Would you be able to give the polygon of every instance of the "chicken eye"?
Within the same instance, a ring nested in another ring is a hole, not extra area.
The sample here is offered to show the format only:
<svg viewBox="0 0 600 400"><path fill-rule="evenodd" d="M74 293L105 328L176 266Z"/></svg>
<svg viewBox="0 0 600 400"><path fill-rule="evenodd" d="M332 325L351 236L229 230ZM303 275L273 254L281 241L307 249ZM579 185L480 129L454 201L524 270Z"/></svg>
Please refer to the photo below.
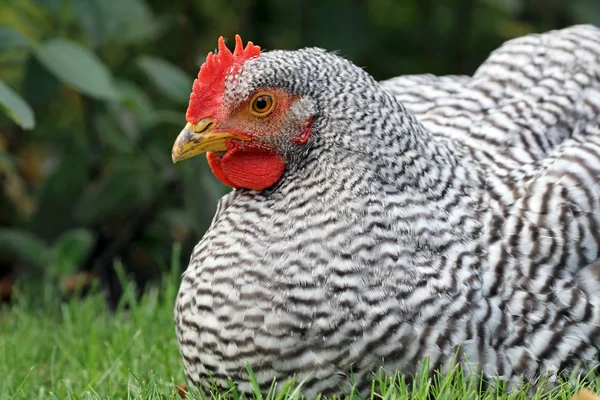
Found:
<svg viewBox="0 0 600 400"><path fill-rule="evenodd" d="M255 96L251 104L251 111L254 115L259 116L265 116L269 114L273 110L274 104L274 100L270 95L266 94L260 94Z"/></svg>

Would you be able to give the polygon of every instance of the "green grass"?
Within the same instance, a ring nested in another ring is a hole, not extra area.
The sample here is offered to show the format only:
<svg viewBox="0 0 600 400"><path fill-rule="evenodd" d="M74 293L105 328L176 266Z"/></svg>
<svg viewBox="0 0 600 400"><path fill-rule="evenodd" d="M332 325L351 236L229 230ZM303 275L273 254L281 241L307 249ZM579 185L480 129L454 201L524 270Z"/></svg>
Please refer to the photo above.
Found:
<svg viewBox="0 0 600 400"><path fill-rule="evenodd" d="M158 286L147 291L139 301L132 295L133 288L130 284L116 312L110 312L101 293L91 295L82 300L74 300L67 302L50 301L40 305L33 294L21 296L15 305L0 308L0 399L178 399L175 385L185 382L176 342L172 317L172 309L179 278L171 274ZM429 394L438 399L474 399L479 398L569 400L582 384L580 380L573 379L548 392L529 393L526 388L508 394L496 389L489 389L481 393L481 382L476 379L466 379L458 369L447 375L427 378L424 374L409 385L399 375L392 378L376 378L373 382L375 393L372 398L428 399ZM249 397L256 399L300 398L301 394L299 384L284 383L262 395L257 391ZM233 386L228 390L215 389L210 393L189 395L188 398L243 398ZM591 374L587 382L594 389L600 389L600 377Z"/></svg>
<svg viewBox="0 0 600 400"><path fill-rule="evenodd" d="M175 384L185 382L177 347L172 316L172 305L176 287L169 282L160 287L149 290L138 303L128 290L115 313L106 306L105 299L100 293L89 296L82 300L74 300L61 304L57 301L39 307L35 298L20 300L13 306L4 306L0 311L0 399L69 399L174 398Z"/></svg>

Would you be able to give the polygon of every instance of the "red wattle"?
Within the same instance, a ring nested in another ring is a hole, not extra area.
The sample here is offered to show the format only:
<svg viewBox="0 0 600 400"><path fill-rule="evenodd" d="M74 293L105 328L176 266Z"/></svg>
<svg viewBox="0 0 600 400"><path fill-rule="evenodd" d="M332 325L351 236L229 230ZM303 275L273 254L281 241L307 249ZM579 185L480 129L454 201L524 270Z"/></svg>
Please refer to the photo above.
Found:
<svg viewBox="0 0 600 400"><path fill-rule="evenodd" d="M236 188L244 188L254 190L263 190L273 185L279 180L285 169L285 163L281 156L273 150L261 144L249 143L244 143L240 145L233 141L227 143L228 150L223 158L212 152L207 152L207 158L209 166L214 175L224 184Z"/></svg>
<svg viewBox="0 0 600 400"><path fill-rule="evenodd" d="M234 185L227 177L223 171L221 164L221 158L216 154L212 152L207 152L206 155L208 162L210 168L214 175L224 184L228 186L234 187Z"/></svg>
<svg viewBox="0 0 600 400"><path fill-rule="evenodd" d="M299 135L291 139L292 142L299 145L302 145L307 143L310 137L312 125L312 116L307 122L305 127Z"/></svg>
<svg viewBox="0 0 600 400"><path fill-rule="evenodd" d="M285 163L281 156L273 150L260 144L245 143L238 145L232 142L232 145L228 145L228 151L220 161L220 167L226 179L233 184L230 186L256 190L263 190L275 184L281 177L285 169Z"/></svg>

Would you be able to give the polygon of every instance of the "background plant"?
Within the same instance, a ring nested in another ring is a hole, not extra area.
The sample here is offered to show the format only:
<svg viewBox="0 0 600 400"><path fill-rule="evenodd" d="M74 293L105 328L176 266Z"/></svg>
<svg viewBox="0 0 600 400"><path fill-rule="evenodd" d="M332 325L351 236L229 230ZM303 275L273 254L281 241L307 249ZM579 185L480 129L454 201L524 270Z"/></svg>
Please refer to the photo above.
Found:
<svg viewBox="0 0 600 400"><path fill-rule="evenodd" d="M5 0L0 3L0 129L0 288L5 297L16 277L31 285L41 283L55 290L51 295L72 291L97 279L115 299L121 294L112 265L119 259L140 284L164 272L171 256L172 242L182 242L184 266L189 252L211 220L216 199L228 190L215 180L200 157L175 166L170 161L170 145L182 126L192 81L207 52L214 49L218 35L231 39L236 32L267 49L318 46L338 51L380 79L408 73L471 74L493 49L509 38L579 23L600 24L600 3L596 0L361 0L239 0L235 1L183 0L169 2L157 0Z"/></svg>

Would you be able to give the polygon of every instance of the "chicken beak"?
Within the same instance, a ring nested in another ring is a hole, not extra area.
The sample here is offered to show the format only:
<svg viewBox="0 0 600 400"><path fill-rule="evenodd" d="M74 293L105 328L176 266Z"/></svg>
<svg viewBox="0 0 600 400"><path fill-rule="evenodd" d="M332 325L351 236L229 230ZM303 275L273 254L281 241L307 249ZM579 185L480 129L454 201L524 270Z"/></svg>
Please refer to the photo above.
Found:
<svg viewBox="0 0 600 400"><path fill-rule="evenodd" d="M245 140L250 139L224 131L214 131L215 121L211 118L204 118L196 124L187 123L183 130L179 134L174 143L172 149L172 161L175 163L195 156L204 152L227 151L226 143L228 139Z"/></svg>

